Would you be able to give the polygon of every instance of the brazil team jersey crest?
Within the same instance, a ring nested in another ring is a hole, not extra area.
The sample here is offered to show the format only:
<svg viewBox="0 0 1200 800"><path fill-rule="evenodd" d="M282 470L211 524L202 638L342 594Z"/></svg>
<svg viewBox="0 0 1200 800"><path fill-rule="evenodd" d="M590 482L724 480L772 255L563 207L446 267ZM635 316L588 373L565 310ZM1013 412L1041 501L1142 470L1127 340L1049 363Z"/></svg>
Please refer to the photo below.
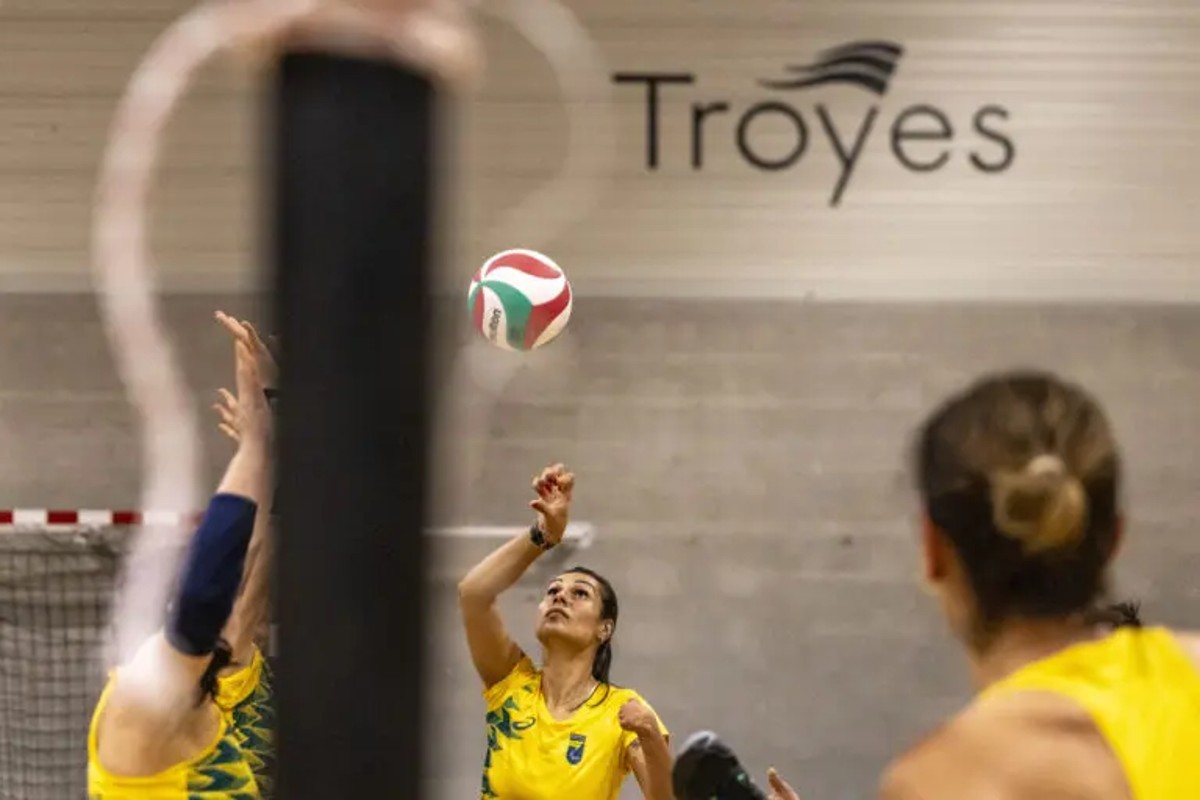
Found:
<svg viewBox="0 0 1200 800"><path fill-rule="evenodd" d="M487 705L487 737L480 797L489 800L616 800L629 769L625 751L636 741L636 734L622 730L617 720L620 707L633 698L646 703L634 690L619 687L601 688L596 697L565 720L557 720L547 711L540 691L541 674L525 656L503 680L483 692ZM665 736L668 731L658 722Z"/></svg>

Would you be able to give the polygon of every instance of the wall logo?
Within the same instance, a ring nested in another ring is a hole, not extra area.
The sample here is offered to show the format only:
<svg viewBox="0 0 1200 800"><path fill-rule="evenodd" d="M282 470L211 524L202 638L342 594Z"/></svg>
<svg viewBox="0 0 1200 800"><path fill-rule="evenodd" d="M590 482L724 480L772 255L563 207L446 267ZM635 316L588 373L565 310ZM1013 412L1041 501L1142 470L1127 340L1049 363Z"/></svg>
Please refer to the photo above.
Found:
<svg viewBox="0 0 1200 800"><path fill-rule="evenodd" d="M810 65L788 66L784 70L791 75L782 79L758 81L763 88L782 90L800 89L832 83L844 83L858 86L881 97L885 95L903 50L899 45L887 42L859 42L847 44L821 52L817 61Z"/></svg>
<svg viewBox="0 0 1200 800"><path fill-rule="evenodd" d="M887 94L905 51L901 45L885 41L864 41L845 44L822 51L813 63L785 65L781 74L756 80L756 86L774 96L743 107L721 99L693 100L690 104L689 135L682 141L662 141L660 100L665 88L698 84L696 73L619 72L610 76L614 84L643 86L646 137L645 168L658 170L662 152L688 151L693 171L703 171L709 140L718 136L719 117L732 114L732 143L746 164L763 171L781 171L797 165L809 154L811 140L821 135L839 166L839 176L830 194L830 205L838 207L882 113L882 98ZM966 122L967 134L959 130L964 123L936 106L922 102L898 109L891 117L887 135L891 154L900 165L914 173L934 172L945 167L961 153L967 167L984 174L999 174L1010 168L1017 154L1013 140L1002 128L1010 116L1007 109L995 103L980 104ZM824 103L805 104L804 93L816 87L840 85L881 98L867 107L856 125L835 118ZM768 117L784 122L795 131L794 144L782 152L769 152L754 136L755 127Z"/></svg>

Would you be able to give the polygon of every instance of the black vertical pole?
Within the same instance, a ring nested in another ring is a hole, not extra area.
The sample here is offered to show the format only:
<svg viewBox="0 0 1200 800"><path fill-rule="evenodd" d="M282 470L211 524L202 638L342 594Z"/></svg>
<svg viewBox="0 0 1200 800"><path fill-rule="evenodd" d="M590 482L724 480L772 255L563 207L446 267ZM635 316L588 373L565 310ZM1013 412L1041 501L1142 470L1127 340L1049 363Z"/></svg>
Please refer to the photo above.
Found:
<svg viewBox="0 0 1200 800"><path fill-rule="evenodd" d="M276 598L279 629L277 797L292 800L343 798L418 798L421 760L421 690L425 505L428 443L427 382L430 312L434 91L429 80L390 63L316 53L285 54L275 78L272 134L275 304L282 347L279 450L280 510Z"/></svg>

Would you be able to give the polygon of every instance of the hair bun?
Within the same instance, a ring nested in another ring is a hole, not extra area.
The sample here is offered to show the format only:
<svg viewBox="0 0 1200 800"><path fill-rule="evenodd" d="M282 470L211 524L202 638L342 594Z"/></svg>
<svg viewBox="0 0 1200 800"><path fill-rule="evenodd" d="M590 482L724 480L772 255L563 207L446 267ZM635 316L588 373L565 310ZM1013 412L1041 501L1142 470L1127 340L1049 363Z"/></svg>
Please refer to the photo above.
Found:
<svg viewBox="0 0 1200 800"><path fill-rule="evenodd" d="M1061 457L1054 454L1042 454L1035 457L1019 472L1000 472L992 478L993 521L1000 532L1020 542L1025 553L1037 553L1063 549L1082 539L1086 530L1087 514L1087 496L1080 481L1068 471Z"/></svg>

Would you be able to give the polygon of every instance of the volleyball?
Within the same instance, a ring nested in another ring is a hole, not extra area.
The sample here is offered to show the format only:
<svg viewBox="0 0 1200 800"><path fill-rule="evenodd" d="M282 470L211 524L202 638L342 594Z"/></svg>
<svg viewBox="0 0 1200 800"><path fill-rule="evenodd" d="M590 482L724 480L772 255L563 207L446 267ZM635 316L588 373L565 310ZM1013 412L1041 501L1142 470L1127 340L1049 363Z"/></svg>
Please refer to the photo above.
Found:
<svg viewBox="0 0 1200 800"><path fill-rule="evenodd" d="M491 256L472 277L468 293L468 306L475 329L493 344L506 350L531 350L545 345L558 336L566 326L572 310L572 294L570 285L562 269L546 255L532 250L512 249Z"/></svg>

